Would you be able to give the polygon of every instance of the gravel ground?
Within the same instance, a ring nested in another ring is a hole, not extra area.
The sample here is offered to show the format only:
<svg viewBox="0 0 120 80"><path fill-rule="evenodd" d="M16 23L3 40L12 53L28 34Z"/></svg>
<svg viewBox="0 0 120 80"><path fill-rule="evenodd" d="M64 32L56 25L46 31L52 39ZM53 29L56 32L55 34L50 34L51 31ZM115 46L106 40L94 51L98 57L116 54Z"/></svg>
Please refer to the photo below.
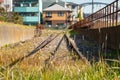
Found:
<svg viewBox="0 0 120 80"><path fill-rule="evenodd" d="M0 49L0 66L5 66L14 61L18 58L19 58L27 54L33 50L43 41L51 34L56 34L60 32L61 32L61 30L59 31L45 30L41 33L43 34L39 37L36 37L30 40L29 40L22 42L17 43L4 46ZM45 63L45 60L49 58L51 55L51 54L57 46L57 45L61 39L63 35L62 33L60 36L59 36L54 40L42 49L37 52L33 55L29 57L24 59L19 66L20 66L20 68L24 69L24 70L33 68L34 67L42 68ZM51 62L52 65L55 66L60 66L68 64L72 64L71 65L76 61L73 60L71 55L72 55L69 51L66 46L66 42L63 40L58 50L55 55L54 59Z"/></svg>

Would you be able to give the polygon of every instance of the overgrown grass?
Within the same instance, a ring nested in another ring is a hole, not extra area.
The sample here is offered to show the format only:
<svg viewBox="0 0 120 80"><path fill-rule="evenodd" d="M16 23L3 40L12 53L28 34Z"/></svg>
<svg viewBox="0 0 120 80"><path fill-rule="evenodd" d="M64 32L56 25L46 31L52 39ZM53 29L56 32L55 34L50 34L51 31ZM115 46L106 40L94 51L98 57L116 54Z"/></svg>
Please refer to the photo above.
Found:
<svg viewBox="0 0 120 80"><path fill-rule="evenodd" d="M36 28L33 26L29 26L18 24L16 24L8 22L0 22L0 27L6 27L4 26L11 27L16 27L29 28Z"/></svg>
<svg viewBox="0 0 120 80"><path fill-rule="evenodd" d="M107 62L104 60L102 58L99 62L95 62L90 65L86 64L82 61L78 59L74 60L73 59L74 55L71 56L70 53L67 53L62 49L63 52L58 52L55 59L54 60L50 62L49 66L45 67L45 62L44 62L50 55L49 51L43 51L41 50L37 52L37 54L25 59L20 63L17 64L11 68L4 69L6 70L4 71L0 71L0 80L120 80L120 61L118 60L107 60ZM0 70L10 63L14 61L18 58L33 50L37 45L36 44L34 41L36 41L40 42L40 40L44 40L42 37L54 33L56 34L60 32L59 31L53 30L54 31L48 30L43 30L43 34L44 33L41 38L40 39L36 40L26 41L27 42L11 45L7 45L1 48L0 51ZM110 65L107 63L109 61L110 61ZM63 54L62 56L60 55ZM48 50L47 48L46 50ZM64 55L63 53L64 51ZM61 29L60 31L61 32Z"/></svg>
<svg viewBox="0 0 120 80"><path fill-rule="evenodd" d="M0 79L7 80L120 80L120 69L114 69L104 62L100 61L100 62L95 63L91 66L86 67L82 68L77 64L73 65L75 66L67 65L66 65L58 67L51 67L47 68L43 73L40 68L36 69L36 67L34 67L27 71L25 71L19 68L19 66L13 67L12 69L8 69L4 72L0 72Z"/></svg>
<svg viewBox="0 0 120 80"><path fill-rule="evenodd" d="M47 29L43 29L42 32L42 36L41 34L42 37L49 36L51 34L57 34L62 32L64 30L57 30Z"/></svg>

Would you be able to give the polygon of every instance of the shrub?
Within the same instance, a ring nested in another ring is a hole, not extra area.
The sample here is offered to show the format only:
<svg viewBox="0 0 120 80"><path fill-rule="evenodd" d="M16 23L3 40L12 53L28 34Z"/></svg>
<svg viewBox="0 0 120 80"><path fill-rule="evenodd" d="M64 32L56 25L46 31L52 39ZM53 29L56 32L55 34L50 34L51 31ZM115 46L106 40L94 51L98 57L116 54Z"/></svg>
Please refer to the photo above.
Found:
<svg viewBox="0 0 120 80"><path fill-rule="evenodd" d="M17 24L23 24L23 18L17 13L13 13L13 22Z"/></svg>
<svg viewBox="0 0 120 80"><path fill-rule="evenodd" d="M1 7L0 8L0 21L4 21L11 22L18 24L23 24L23 19L19 14L15 12L14 14L14 12L10 13L9 11L9 13L5 11L5 9Z"/></svg>
<svg viewBox="0 0 120 80"><path fill-rule="evenodd" d="M0 16L0 21L6 21L6 17L2 16Z"/></svg>
<svg viewBox="0 0 120 80"><path fill-rule="evenodd" d="M0 13L4 13L5 11L5 9L1 7L0 8Z"/></svg>

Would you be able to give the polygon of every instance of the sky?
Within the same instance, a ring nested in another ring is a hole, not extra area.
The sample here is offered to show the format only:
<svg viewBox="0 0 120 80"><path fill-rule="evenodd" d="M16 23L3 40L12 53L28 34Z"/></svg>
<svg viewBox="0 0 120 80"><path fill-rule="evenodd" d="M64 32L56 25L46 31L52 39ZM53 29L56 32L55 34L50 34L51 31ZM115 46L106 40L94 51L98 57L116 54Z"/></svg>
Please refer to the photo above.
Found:
<svg viewBox="0 0 120 80"><path fill-rule="evenodd" d="M92 2L92 0L63 0L63 1L70 2L74 2L79 4L87 2ZM93 0L93 1L97 2L101 2L110 3L116 0Z"/></svg>
<svg viewBox="0 0 120 80"><path fill-rule="evenodd" d="M91 0L64 0L62 1L69 2L73 2L79 4L86 3L87 2L91 2L93 1ZM88 5L90 6L83 7L83 12L86 13L91 13L92 11L92 5ZM113 2L114 1L116 0L93 0L94 2L98 2L107 3L109 4ZM95 12L100 9L106 6L107 5L94 5L94 12ZM119 6L120 6L120 5L119 4Z"/></svg>

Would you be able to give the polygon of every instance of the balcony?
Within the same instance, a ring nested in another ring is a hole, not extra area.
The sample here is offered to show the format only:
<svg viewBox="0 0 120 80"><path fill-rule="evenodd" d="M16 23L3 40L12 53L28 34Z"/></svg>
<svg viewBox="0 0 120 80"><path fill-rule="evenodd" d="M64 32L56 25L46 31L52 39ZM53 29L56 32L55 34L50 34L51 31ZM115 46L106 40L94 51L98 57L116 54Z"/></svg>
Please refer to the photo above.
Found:
<svg viewBox="0 0 120 80"><path fill-rule="evenodd" d="M37 16L25 16L27 17L23 17L23 22L38 22L39 21L39 17Z"/></svg>
<svg viewBox="0 0 120 80"><path fill-rule="evenodd" d="M38 12L39 8L37 7L14 7L14 12Z"/></svg>

